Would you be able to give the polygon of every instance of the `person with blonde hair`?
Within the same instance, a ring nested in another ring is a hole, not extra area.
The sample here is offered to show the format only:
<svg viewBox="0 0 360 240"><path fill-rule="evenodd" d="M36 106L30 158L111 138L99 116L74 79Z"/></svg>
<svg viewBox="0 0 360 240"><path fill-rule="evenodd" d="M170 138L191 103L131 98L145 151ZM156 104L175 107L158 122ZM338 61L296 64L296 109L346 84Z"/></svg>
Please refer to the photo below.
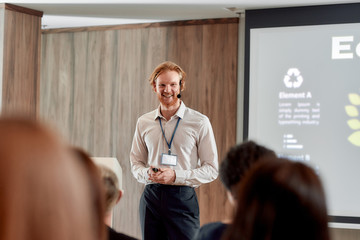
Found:
<svg viewBox="0 0 360 240"><path fill-rule="evenodd" d="M270 161L260 161L246 174L240 185L238 193L237 210L233 223L229 226L222 239L223 240L282 240L286 239L297 240L329 240L328 217L324 190L320 179L312 168L300 162L295 162L285 159L274 159Z"/></svg>
<svg viewBox="0 0 360 240"><path fill-rule="evenodd" d="M122 170L120 164L116 158L109 158L93 157L92 159L95 163L100 171L100 173L104 190L105 202L105 213L104 222L107 227L108 239L111 240L136 240L136 239L125 234L115 231L112 227L113 209L119 202L123 195L122 182Z"/></svg>
<svg viewBox="0 0 360 240"><path fill-rule="evenodd" d="M81 162L77 160L71 148L65 143L59 139L57 135L41 124L30 120L16 119L0 119L0 240L103 240L100 228L97 227L97 215L92 198L92 188L90 184L87 171Z"/></svg>

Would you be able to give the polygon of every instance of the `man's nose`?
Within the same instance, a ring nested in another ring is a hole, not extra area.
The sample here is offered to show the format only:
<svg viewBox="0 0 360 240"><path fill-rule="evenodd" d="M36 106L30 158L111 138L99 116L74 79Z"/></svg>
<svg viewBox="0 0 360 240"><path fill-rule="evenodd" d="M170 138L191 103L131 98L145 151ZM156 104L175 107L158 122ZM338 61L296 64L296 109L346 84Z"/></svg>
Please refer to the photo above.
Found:
<svg viewBox="0 0 360 240"><path fill-rule="evenodd" d="M170 85L166 85L165 88L164 92L165 91L166 92L170 92L171 88Z"/></svg>

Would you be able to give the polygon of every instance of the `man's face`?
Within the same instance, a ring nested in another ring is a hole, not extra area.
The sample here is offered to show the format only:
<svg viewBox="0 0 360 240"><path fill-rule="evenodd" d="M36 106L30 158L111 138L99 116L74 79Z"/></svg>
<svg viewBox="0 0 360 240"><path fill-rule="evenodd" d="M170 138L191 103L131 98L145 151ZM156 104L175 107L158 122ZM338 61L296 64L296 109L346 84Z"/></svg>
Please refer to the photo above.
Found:
<svg viewBox="0 0 360 240"><path fill-rule="evenodd" d="M156 81L156 83L154 83L154 90L157 94L159 100L161 104L165 107L169 107L174 105L180 102L181 101L177 98L177 94L180 92L180 88L179 81L180 83L180 78L179 74L175 71L166 71L159 75Z"/></svg>

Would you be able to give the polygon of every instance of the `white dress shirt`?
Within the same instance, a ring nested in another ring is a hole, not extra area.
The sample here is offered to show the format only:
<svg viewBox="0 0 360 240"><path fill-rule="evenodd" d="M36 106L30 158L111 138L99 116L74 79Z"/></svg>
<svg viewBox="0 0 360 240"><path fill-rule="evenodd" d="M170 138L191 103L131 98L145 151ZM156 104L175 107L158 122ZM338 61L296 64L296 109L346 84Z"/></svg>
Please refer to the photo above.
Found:
<svg viewBox="0 0 360 240"><path fill-rule="evenodd" d="M151 183L147 172L150 165L161 168L168 167L174 169L176 174L176 178L173 185L184 185L193 187L197 187L204 183L208 183L216 179L218 175L218 157L216 143L210 121L206 116L196 111L186 107L182 100L178 111L167 122L160 112L160 106L155 110L143 115L138 119L130 153L131 170L134 176L139 182L147 184ZM178 118L181 118L173 139L171 147L171 154L177 155L177 165L173 166L161 165L161 156L163 153L167 154L169 149L160 127L159 118L161 118L162 126L168 143L170 143Z"/></svg>

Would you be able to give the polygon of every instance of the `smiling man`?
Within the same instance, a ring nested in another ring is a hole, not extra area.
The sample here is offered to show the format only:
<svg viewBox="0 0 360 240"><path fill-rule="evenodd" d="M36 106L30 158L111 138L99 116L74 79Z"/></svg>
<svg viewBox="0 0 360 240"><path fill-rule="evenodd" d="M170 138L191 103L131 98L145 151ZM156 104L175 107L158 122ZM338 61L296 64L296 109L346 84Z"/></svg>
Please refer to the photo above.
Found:
<svg viewBox="0 0 360 240"><path fill-rule="evenodd" d="M138 119L130 154L131 170L135 178L140 182L146 184L144 191L141 197L139 207L142 236L144 240L154 239L159 240L164 239L191 239L199 228L199 208L196 194L194 189L202 184L211 182L218 177L218 159L216 143L210 121L205 115L189 108L180 100L181 94L185 87L186 74L179 66L172 62L165 62L157 66L150 77L149 81L160 102L159 107L153 111L145 114Z"/></svg>

